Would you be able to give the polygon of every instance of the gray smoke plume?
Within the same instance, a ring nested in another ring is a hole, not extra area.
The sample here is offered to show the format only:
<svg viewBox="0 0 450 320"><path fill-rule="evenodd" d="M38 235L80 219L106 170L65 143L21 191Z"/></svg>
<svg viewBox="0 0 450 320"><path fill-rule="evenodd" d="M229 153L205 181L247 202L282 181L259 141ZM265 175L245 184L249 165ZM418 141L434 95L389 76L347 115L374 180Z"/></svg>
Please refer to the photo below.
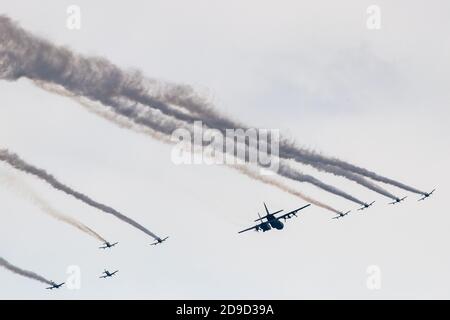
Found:
<svg viewBox="0 0 450 320"><path fill-rule="evenodd" d="M35 37L19 27L6 16L0 16L0 78L11 80L16 80L22 77L26 77L30 79L60 85L74 94L87 97L90 99L115 108L119 108L119 113L123 115L129 114L136 115L132 108L120 108L117 104L117 98L128 98L133 101L141 101L164 113L184 121L191 121L195 119L171 106L145 95L144 78L137 72L124 72L106 59L98 57L85 57L75 54L66 48L55 46L47 41Z"/></svg>
<svg viewBox="0 0 450 320"><path fill-rule="evenodd" d="M288 161L283 159L278 159L278 165L274 172L275 173L291 180L299 182L303 182L311 184L321 189L359 204L362 205L366 202L364 202L335 187L325 183L314 177L310 175L304 174L290 165ZM240 149L245 151L243 152L237 152L236 158L244 162L250 157L249 152L256 152L247 148L243 149L242 145L236 147ZM245 173L242 169L241 172Z"/></svg>
<svg viewBox="0 0 450 320"><path fill-rule="evenodd" d="M322 189L351 201L352 201L361 205L364 205L364 202L338 189L333 186L326 184L315 178L309 175L302 174L298 172L291 167L287 164L280 161L279 170L278 169L279 174L296 181L305 182L310 183Z"/></svg>
<svg viewBox="0 0 450 320"><path fill-rule="evenodd" d="M12 271L12 272L25 277L39 281L46 284L53 285L52 281L49 280L41 276L34 272L22 269L10 263L6 260L4 258L0 257L0 265L8 270Z"/></svg>
<svg viewBox="0 0 450 320"><path fill-rule="evenodd" d="M303 149L295 146L295 143L284 140L280 145L280 156L287 158L291 158L297 161L313 166L320 170L326 171L337 175L341 175L346 172L350 172L373 179L373 180L389 184L408 191L419 194L424 194L424 192L395 180L385 177L366 169L349 163L336 158L332 158L321 155L315 152ZM338 171L332 168L339 168L342 170ZM349 178L346 174L342 176Z"/></svg>
<svg viewBox="0 0 450 320"><path fill-rule="evenodd" d="M424 194L424 192L395 180L385 177L363 168L335 158L326 157L311 151L298 147L287 139L282 139L280 142L279 156L286 159L293 159L301 163L309 165L320 171L326 172L349 179L369 189L392 199L397 199L397 197L379 186L366 180L362 176L370 178L374 180L395 186L408 191L420 194ZM200 117L205 125L224 132L228 128L241 128L245 130L251 128L224 116L217 112L206 101L195 95L192 89L187 86L183 86L166 84L159 91L159 98L166 103L172 103L184 107Z"/></svg>
<svg viewBox="0 0 450 320"><path fill-rule="evenodd" d="M332 207L314 199L284 184L279 181L274 179L267 176L263 176L252 170L248 166L236 165L232 167L239 171L243 174L253 179L257 180L266 184L274 186L286 192L302 199L321 208L325 209L338 214L338 213L342 212Z"/></svg>
<svg viewBox="0 0 450 320"><path fill-rule="evenodd" d="M123 121L119 121L119 117L128 118L136 124L143 126L151 130L151 135L166 143L172 142L169 137L174 130L183 126L183 123L178 122L172 118L166 117L154 111L151 116L146 115L152 110L139 110L136 105L132 108L126 106L122 103L113 101L115 113L109 113L101 112L100 116L114 122L122 127L125 126L131 129L139 131L139 127L124 123ZM291 167L287 171L288 165L285 163L285 170L281 170L276 173L295 181L310 183L324 190L360 204L365 203L336 188L326 184L309 175L305 175L299 172L294 173L295 170ZM38 85L45 90L65 96L71 97L92 111L98 113L92 101L73 95L64 88L51 84L39 82ZM241 160L245 162L245 158L249 157L248 153L249 149L245 149L245 154L238 152L238 155L232 154L232 156L237 156L242 155L245 157ZM192 136L194 135L190 126L183 127L190 132ZM191 146L191 153L196 151L195 146ZM213 148L219 148L224 146L216 145ZM158 132L160 136L155 136L154 132ZM245 173L244 170L238 170L242 173ZM267 182L260 179L261 182L267 183ZM276 184L271 185L276 186Z"/></svg>
<svg viewBox="0 0 450 320"><path fill-rule="evenodd" d="M324 209L328 210L335 213L340 213L340 211L322 202L312 198L300 192L273 178L266 175L262 175L256 171L251 169L249 165L245 164L229 164L225 163L228 167L234 169L247 176L258 181L275 187L283 191L291 194ZM184 145L185 151L193 153L199 151L195 146L189 145ZM302 180L297 179L297 176L288 177L288 175L284 175L285 177L296 181L305 182L309 182L307 177ZM309 177L313 180L317 181L319 185L320 188L322 183L313 177ZM245 163L245 159L241 158L237 157L243 163ZM248 155L238 153L238 155L244 155L244 158ZM217 154L218 150L215 150L216 155ZM199 152L203 152L202 148ZM303 177L305 175L298 174ZM334 188L330 186L326 187ZM283 165L286 167L288 165ZM332 193L336 194L335 192Z"/></svg>
<svg viewBox="0 0 450 320"><path fill-rule="evenodd" d="M154 79L152 82L154 88L148 86L147 91L151 92L153 97L151 99L146 97L144 93L126 96L130 99L152 108L156 107L153 101L160 101L165 105L171 104L183 107L192 114L191 115L179 114L172 112L168 112L163 108L157 108L161 111L180 120L191 123L200 120L208 127L219 130L224 134L228 128L241 128L247 130L251 128L225 116L214 110L213 106L196 94L189 86L166 83L157 83ZM363 168L359 167L338 159L326 157L318 154L295 146L295 143L291 142L287 139L280 140L280 157L288 159L293 159L301 163L309 165L321 171L344 177L374 191L392 199L397 199L397 197L375 184L371 183L359 176L365 176L374 180L395 186L414 193L424 194L424 192L389 178L382 176Z"/></svg>
<svg viewBox="0 0 450 320"><path fill-rule="evenodd" d="M127 129L150 136L151 137L167 144L172 142L169 136L158 131L157 130L160 126L153 125L153 123L163 123L164 119L157 119L157 121L153 121L150 125L138 124L141 122L138 116L135 120L130 118L112 110L108 109L108 107L98 102L95 102L87 98L73 94L62 87L58 85L40 81L33 81L37 86L51 93L67 97L78 103L91 113L96 115L108 121L113 123L122 128Z"/></svg>
<svg viewBox="0 0 450 320"><path fill-rule="evenodd" d="M65 48L55 46L47 41L35 37L19 27L8 18L0 15L0 77L11 80L15 80L21 77L26 77L34 80L61 86L75 95L83 96L109 107L118 115L132 119L135 123L149 127L158 132L168 135L184 124L200 120L208 127L217 129L224 133L227 128L247 128L219 114L209 105L193 94L188 86L179 86L167 84L155 85L158 81L145 79L138 72L128 73L123 71L105 59L96 57L87 58L73 53ZM353 166L340 160L327 158L295 147L286 140L282 140L280 146L280 156L310 165L320 170L343 176L375 191L392 198L397 198L378 186L358 177L356 174L365 176L401 187L414 192L419 191L390 179L379 176L364 169ZM147 105L151 110L143 111L137 104ZM169 121L160 114L172 117L178 121ZM177 109L173 105L184 107L187 112ZM137 102L127 105L127 100Z"/></svg>
<svg viewBox="0 0 450 320"><path fill-rule="evenodd" d="M4 174L0 174L0 181L9 187L17 194L21 196L37 206L40 210L54 218L70 225L102 242L106 242L106 240L96 232L81 222L60 212L54 208L49 204L42 198L29 186L24 182L10 175Z"/></svg>
<svg viewBox="0 0 450 320"><path fill-rule="evenodd" d="M358 176L364 176L383 183L389 184L414 193L424 194L424 192L395 180L385 177L366 169L335 158L326 157L315 152L304 149L297 146L292 142L287 139L280 140L280 157L288 159L293 159L301 163L309 165L321 171L344 177L372 190L392 199L396 199L397 197L380 187ZM204 122L206 126L225 132L226 128L241 128L246 130L251 128L232 119L215 110L213 105L205 99L197 94L190 86L168 83L160 83L153 81L153 86L149 88L153 96L163 102L183 107Z"/></svg>
<svg viewBox="0 0 450 320"><path fill-rule="evenodd" d="M126 216L114 209L110 207L95 201L86 195L72 189L66 185L60 182L54 177L48 173L46 171L33 166L27 163L17 155L12 153L5 149L0 149L0 161L2 161L21 171L35 176L46 182L56 189L72 196L90 206L98 209L106 213L110 214L140 230L156 240L160 239L159 237L143 226L132 219Z"/></svg>
<svg viewBox="0 0 450 320"><path fill-rule="evenodd" d="M316 163L315 168L320 171L332 173L337 176L341 176L346 178L359 184L373 191L390 198L395 201L398 197L386 190L366 179L362 176L349 171L346 171L341 168L336 166L326 165L320 163Z"/></svg>

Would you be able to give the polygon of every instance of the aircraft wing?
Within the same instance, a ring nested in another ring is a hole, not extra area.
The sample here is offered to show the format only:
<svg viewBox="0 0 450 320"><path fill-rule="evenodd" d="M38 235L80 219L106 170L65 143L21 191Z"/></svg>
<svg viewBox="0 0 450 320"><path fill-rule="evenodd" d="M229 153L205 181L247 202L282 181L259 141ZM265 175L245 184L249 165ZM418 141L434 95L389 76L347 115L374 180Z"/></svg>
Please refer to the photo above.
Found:
<svg viewBox="0 0 450 320"><path fill-rule="evenodd" d="M258 218L259 219L254 220L255 222L262 221L263 221L263 220L268 218L268 215L266 215L266 216ZM270 214L273 215L274 215L279 213L285 210L279 210L273 213Z"/></svg>
<svg viewBox="0 0 450 320"><path fill-rule="evenodd" d="M238 232L239 234L245 232L255 229L255 230L259 230L258 229L261 224L260 224L253 226Z"/></svg>
<svg viewBox="0 0 450 320"><path fill-rule="evenodd" d="M285 217L290 216L295 214L299 211L304 209L310 206L312 204L307 204L309 205L306 205L302 207L292 211L284 214L276 218L279 219L283 219Z"/></svg>
<svg viewBox="0 0 450 320"><path fill-rule="evenodd" d="M55 284L50 287L45 288L51 290L60 288L63 284L64 284L66 283L63 283L59 284Z"/></svg>

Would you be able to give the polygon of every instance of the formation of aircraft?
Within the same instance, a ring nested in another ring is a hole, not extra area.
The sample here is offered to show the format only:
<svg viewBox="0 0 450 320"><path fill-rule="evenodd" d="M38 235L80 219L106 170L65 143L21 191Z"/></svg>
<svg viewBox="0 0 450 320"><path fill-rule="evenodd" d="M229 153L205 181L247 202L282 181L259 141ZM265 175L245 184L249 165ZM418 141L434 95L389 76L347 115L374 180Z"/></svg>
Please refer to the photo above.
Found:
<svg viewBox="0 0 450 320"><path fill-rule="evenodd" d="M106 241L104 244L105 245L98 248L101 249L108 249L113 247L117 245L119 243L117 242L116 242L112 244Z"/></svg>
<svg viewBox="0 0 450 320"><path fill-rule="evenodd" d="M52 285L53 286L49 287L45 288L50 290L57 289L58 289L63 285L66 283L64 282L60 284L54 283L56 282L51 281Z"/></svg>
<svg viewBox="0 0 450 320"><path fill-rule="evenodd" d="M285 227L282 221L279 220L283 219L285 221L297 215L298 212L310 206L310 204L306 205L302 207L287 213L277 217L278 216L274 216L284 210L281 210L271 213L269 211L266 204L264 202L264 206L266 211L266 216L261 217L258 212L259 218L254 221L259 223L251 227L238 232L238 233L242 233L250 230L261 231L265 232L273 229L281 230ZM266 219L266 221L263 220Z"/></svg>
<svg viewBox="0 0 450 320"><path fill-rule="evenodd" d="M160 238L158 238L155 242L150 244L151 245L155 246L159 244L161 244L169 238L170 237L166 237L162 239Z"/></svg>
<svg viewBox="0 0 450 320"><path fill-rule="evenodd" d="M344 217L350 213L352 211L348 211L344 213L341 212L339 213L334 217L331 219L339 219Z"/></svg>
<svg viewBox="0 0 450 320"><path fill-rule="evenodd" d="M102 276L98 277L101 278L105 278L103 279L114 276L119 270L117 270L113 272L109 272L109 271L105 269Z"/></svg>
<svg viewBox="0 0 450 320"><path fill-rule="evenodd" d="M281 220L285 221L295 216L296 218L298 212L310 206L312 204L309 204L279 216L275 216L285 210L279 210L271 213L264 202L264 207L267 214L263 217L258 213L259 218L254 221L258 224L238 232L239 234L247 231L254 230L258 232L261 231L265 232L274 229L281 230L285 227ZM119 270L112 272L105 269L102 276L98 278L108 278L114 276ZM116 246L118 242L113 243L105 242L99 249L108 249ZM51 290L58 289L65 284L64 282L59 284L52 281L52 286L45 288ZM340 212L331 219L339 219L344 217L352 211L348 211L346 212ZM423 193L423 196L417 201L422 201L429 197L434 193L436 189L434 189L428 193ZM157 238L155 242L150 245L157 245L166 241L169 237ZM375 201L368 203L364 203L363 207L362 207L357 210L363 210L372 206ZM389 204L396 204L403 201L407 198L406 196L402 198L397 198Z"/></svg>
<svg viewBox="0 0 450 320"><path fill-rule="evenodd" d="M422 198L421 198L417 201L422 201L429 197L433 194L436 189L433 189L432 191L428 193L424 193Z"/></svg>
<svg viewBox="0 0 450 320"><path fill-rule="evenodd" d="M363 207L359 208L358 211L364 210L368 208L374 204L376 202L374 201L370 203L364 203Z"/></svg>
<svg viewBox="0 0 450 320"><path fill-rule="evenodd" d="M403 201L408 197L406 196L404 197L400 199L401 198L396 198L396 200L388 204L394 205L399 203Z"/></svg>
<svg viewBox="0 0 450 320"><path fill-rule="evenodd" d="M117 270L113 272L111 272L105 269L102 276L98 277L103 279L108 278L114 276L120 270ZM117 245L118 243L119 242L111 243L107 241L98 249L109 249ZM64 283L58 284L52 281L52 286L45 289L53 290L54 289L59 289L62 285L66 284ZM166 237L164 238L157 238L157 240L153 243L150 245L157 245L162 243L168 239L170 237Z"/></svg>

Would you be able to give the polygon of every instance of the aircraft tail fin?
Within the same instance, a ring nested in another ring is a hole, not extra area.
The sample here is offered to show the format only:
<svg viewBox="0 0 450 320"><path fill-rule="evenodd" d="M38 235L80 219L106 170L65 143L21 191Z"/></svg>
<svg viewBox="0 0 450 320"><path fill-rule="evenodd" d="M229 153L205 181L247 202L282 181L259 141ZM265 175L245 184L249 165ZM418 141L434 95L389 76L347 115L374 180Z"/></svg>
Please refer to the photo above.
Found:
<svg viewBox="0 0 450 320"><path fill-rule="evenodd" d="M258 211L258 216L259 218L254 221L256 222L261 221L262 222L265 217L261 217L260 213Z"/></svg>
<svg viewBox="0 0 450 320"><path fill-rule="evenodd" d="M263 201L266 212L266 214L269 215L270 213L268 209L266 203L265 205L265 201L264 203Z"/></svg>

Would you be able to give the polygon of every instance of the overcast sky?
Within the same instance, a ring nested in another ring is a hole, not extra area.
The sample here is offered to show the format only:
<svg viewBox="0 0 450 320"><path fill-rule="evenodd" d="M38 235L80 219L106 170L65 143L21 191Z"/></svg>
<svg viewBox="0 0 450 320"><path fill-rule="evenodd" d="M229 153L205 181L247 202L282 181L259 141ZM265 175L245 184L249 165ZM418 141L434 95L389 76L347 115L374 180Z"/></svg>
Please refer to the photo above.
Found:
<svg viewBox="0 0 450 320"><path fill-rule="evenodd" d="M255 298L355 298L370 299L393 298L450 298L450 257L448 253L450 219L447 201L449 170L450 43L448 38L450 4L446 1L315 1L302 4L298 1L213 1L209 0L97 1L46 1L1 0L1 11L37 35L84 54L104 56L125 69L139 69L148 77L190 84L216 104L220 111L250 125L281 130L304 146L343 159L424 190L438 189L431 199L418 203L418 196L390 186L384 186L398 196L410 196L399 206L387 206L389 200L348 181L301 167L306 171L368 202L376 200L372 209L335 221L329 212L313 206L305 210L298 219L290 220L282 232L236 234L241 228L248 227L263 209L263 200L273 210L298 208L306 202L220 166L177 166L170 161L171 147L98 118L71 100L45 92L25 79L15 82L0 81L0 146L9 148L33 164L45 168L67 184L128 214L161 236L170 235L169 241L158 247L148 246L152 239L118 220L51 189L43 183L0 164L0 176L11 175L27 183L59 210L82 221L110 240L121 243L109 252L96 249L102 244L71 227L49 217L6 187L0 185L0 256L21 267L60 282L67 280L67 266L75 265L81 268L81 290L44 291L45 285L0 269L0 298L77 299L108 298L140 299ZM306 184L288 183L294 187L341 210L355 210L357 205ZM81 8L81 30L68 30L66 8L74 3ZM381 9L381 30L369 30L366 25L368 6L375 4ZM373 264L381 270L381 289L371 291L367 286L367 268ZM114 279L97 279L104 268L121 270Z"/></svg>

